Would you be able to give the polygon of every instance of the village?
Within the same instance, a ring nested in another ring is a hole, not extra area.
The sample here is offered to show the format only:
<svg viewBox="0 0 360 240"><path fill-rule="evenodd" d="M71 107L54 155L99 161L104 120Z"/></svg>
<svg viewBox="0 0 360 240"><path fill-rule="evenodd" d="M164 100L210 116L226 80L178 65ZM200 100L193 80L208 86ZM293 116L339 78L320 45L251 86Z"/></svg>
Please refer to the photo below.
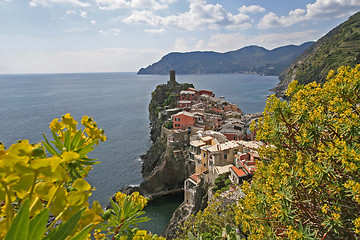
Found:
<svg viewBox="0 0 360 240"><path fill-rule="evenodd" d="M250 181L256 170L256 161L260 159L258 149L265 143L255 141L255 132L248 133L248 127L252 120L257 120L263 114L244 114L237 105L224 100L224 97L216 98L214 93L209 90L198 90L194 88L189 88L180 92L178 97L176 108L165 108L164 112L159 113L159 118L161 114L170 116L166 124L162 128L162 136L167 142L167 146L173 146L175 156L181 150L177 150L179 145L185 145L186 153L186 160L195 165L195 171L184 183L184 204L193 205L197 186L202 180L209 185L214 186L213 190L224 188L221 190L228 190L237 186L241 185L243 181ZM168 84L175 81L175 73L170 70L170 80ZM225 182L223 185L215 186L221 179Z"/></svg>

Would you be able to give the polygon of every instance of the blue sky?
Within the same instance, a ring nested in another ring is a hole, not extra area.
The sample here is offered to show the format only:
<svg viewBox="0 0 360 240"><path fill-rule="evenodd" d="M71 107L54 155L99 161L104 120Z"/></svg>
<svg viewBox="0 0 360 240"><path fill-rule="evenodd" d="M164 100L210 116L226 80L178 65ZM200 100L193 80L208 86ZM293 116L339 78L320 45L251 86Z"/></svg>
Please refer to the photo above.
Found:
<svg viewBox="0 0 360 240"><path fill-rule="evenodd" d="M224 52L234 50L250 45L258 45L270 49L289 44L301 44L307 41L315 41L360 9L360 0L225 0L221 1L209 0L49 0L0 0L0 74L15 73L119 72L134 72L157 61L164 55L170 52L205 51L213 51Z"/></svg>

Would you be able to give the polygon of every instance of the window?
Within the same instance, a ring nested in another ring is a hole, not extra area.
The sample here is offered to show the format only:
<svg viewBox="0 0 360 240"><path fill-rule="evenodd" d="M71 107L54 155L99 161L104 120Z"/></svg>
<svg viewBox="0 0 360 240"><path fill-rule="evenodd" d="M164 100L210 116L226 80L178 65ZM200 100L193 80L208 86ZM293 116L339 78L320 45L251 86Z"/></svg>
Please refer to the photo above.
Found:
<svg viewBox="0 0 360 240"><path fill-rule="evenodd" d="M206 153L203 153L203 157L205 158L206 157Z"/></svg>
<svg viewBox="0 0 360 240"><path fill-rule="evenodd" d="M180 127L180 124L175 124L175 127Z"/></svg>
<svg viewBox="0 0 360 240"><path fill-rule="evenodd" d="M204 163L204 167L206 167L206 163Z"/></svg>
<svg viewBox="0 0 360 240"><path fill-rule="evenodd" d="M175 121L180 121L180 118L175 118Z"/></svg>
<svg viewBox="0 0 360 240"><path fill-rule="evenodd" d="M235 137L234 135L233 140L236 140L236 136Z"/></svg>
<svg viewBox="0 0 360 240"><path fill-rule="evenodd" d="M224 159L227 159L227 154L224 154Z"/></svg>

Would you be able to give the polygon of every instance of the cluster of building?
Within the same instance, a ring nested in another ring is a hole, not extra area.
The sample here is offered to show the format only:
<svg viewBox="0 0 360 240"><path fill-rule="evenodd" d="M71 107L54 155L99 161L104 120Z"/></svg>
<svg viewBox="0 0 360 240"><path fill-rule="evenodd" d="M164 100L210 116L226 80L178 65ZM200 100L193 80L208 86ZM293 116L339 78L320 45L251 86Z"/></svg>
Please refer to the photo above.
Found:
<svg viewBox="0 0 360 240"><path fill-rule="evenodd" d="M163 129L165 133L163 137L167 138L168 143L175 143L182 139L188 139L188 161L194 162L195 168L195 172L184 182L185 200L188 204L193 204L194 195L196 190L196 186L203 180L212 185L217 177L226 173L233 184L241 185L243 181L251 179L256 169L256 162L259 158L258 150L264 143L255 141L247 134L248 120L239 108L234 104L225 101L223 97L216 98L214 92L207 90L198 90L191 87L185 91L181 91L177 103L177 108L164 110L166 114L171 114L172 125L172 129Z"/></svg>
<svg viewBox="0 0 360 240"><path fill-rule="evenodd" d="M207 90L198 90L190 87L188 90L179 92L180 94L176 109L167 109L166 112L175 112L177 113L172 115L173 129L187 130L193 132L209 130L215 130L221 132L230 140L238 140L247 139L246 132L246 123L244 123L242 119L243 115L242 111L234 104L230 103L222 98L215 98L215 94L211 91Z"/></svg>

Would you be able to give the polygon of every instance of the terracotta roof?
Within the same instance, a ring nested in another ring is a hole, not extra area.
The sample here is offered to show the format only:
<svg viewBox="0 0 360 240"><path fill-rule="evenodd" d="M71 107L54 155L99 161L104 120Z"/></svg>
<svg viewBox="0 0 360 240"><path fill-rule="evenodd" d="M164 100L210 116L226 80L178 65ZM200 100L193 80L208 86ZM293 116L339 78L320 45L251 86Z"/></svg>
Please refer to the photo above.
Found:
<svg viewBox="0 0 360 240"><path fill-rule="evenodd" d="M238 177L242 177L247 175L247 173L246 173L241 169L239 169L235 166L234 165L231 169L233 170Z"/></svg>

